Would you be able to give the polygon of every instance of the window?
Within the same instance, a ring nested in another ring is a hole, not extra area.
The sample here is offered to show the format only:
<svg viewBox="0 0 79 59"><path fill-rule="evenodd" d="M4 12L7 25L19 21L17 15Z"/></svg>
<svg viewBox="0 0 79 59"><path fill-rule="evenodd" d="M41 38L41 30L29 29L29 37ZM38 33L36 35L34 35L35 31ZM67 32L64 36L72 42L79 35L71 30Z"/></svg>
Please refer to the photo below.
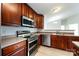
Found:
<svg viewBox="0 0 79 59"><path fill-rule="evenodd" d="M65 30L65 26L63 25L61 25L61 30Z"/></svg>
<svg viewBox="0 0 79 59"><path fill-rule="evenodd" d="M77 35L78 35L78 24L69 24L69 30L74 30L75 31L74 34Z"/></svg>

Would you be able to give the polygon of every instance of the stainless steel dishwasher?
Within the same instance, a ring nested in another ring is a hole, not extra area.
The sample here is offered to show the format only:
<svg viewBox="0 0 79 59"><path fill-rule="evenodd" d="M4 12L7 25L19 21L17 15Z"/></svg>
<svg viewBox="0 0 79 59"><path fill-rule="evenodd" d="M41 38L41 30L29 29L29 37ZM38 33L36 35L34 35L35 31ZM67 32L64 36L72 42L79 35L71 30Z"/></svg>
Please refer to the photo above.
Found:
<svg viewBox="0 0 79 59"><path fill-rule="evenodd" d="M43 34L42 37L42 44L46 46L51 46L51 43L50 34Z"/></svg>

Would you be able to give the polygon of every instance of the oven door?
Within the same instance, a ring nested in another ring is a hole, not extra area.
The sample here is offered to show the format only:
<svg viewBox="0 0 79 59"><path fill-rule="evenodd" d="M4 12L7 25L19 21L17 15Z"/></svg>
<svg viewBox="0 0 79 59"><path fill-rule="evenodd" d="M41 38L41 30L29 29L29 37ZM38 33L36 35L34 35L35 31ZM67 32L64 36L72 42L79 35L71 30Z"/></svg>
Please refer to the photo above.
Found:
<svg viewBox="0 0 79 59"><path fill-rule="evenodd" d="M34 36L28 39L28 43L29 47L28 45L29 50L28 48L29 52L29 55L33 55L31 54L36 53L38 46L38 37L39 36L35 35Z"/></svg>

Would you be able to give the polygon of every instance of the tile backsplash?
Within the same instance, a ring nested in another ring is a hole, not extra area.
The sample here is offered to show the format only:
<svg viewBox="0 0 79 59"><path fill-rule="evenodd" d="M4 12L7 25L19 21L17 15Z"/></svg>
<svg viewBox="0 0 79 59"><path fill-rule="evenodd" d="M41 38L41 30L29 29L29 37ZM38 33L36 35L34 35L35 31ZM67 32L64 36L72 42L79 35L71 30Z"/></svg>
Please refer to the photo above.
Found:
<svg viewBox="0 0 79 59"><path fill-rule="evenodd" d="M1 36L14 35L16 35L16 31L25 30L33 32L37 32L37 29L35 28L21 27L15 27L5 26L1 26Z"/></svg>

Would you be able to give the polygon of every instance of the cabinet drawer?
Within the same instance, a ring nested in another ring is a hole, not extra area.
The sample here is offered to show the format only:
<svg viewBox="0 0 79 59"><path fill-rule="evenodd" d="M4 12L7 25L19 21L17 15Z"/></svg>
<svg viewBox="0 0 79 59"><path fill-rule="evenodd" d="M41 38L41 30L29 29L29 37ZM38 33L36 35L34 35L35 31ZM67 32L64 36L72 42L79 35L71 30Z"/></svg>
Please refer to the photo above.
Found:
<svg viewBox="0 0 79 59"><path fill-rule="evenodd" d="M11 45L7 47L2 49L2 53L3 55L7 55L8 54L21 47L25 45L26 45L26 41L22 41L22 42L17 43L13 45Z"/></svg>

